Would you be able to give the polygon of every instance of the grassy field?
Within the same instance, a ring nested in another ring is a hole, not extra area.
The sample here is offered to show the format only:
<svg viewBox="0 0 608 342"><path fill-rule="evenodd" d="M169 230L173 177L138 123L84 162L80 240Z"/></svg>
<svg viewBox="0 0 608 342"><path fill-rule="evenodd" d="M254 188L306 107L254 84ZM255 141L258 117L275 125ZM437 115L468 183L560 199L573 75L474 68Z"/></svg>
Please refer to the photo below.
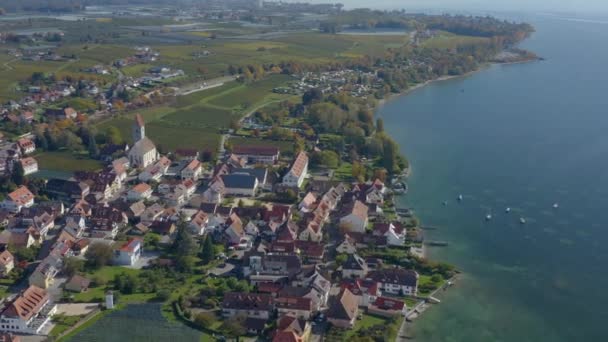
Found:
<svg viewBox="0 0 608 342"><path fill-rule="evenodd" d="M346 339L352 338L352 337L356 336L357 332L364 329L377 325L384 325L388 322L386 319L381 317L367 314L363 314L361 319L356 321L355 325L353 329L347 331L346 335Z"/></svg>
<svg viewBox="0 0 608 342"><path fill-rule="evenodd" d="M61 152L57 152L45 152L35 155L34 157L38 162L40 170L58 170L71 172L80 170L89 171L93 171L101 169L103 166L100 162L90 159L86 156L77 156L68 151Z"/></svg>
<svg viewBox="0 0 608 342"><path fill-rule="evenodd" d="M457 35L450 33L446 32L442 32L442 33L434 37L423 42L424 47L443 49L452 49L457 47L461 45L465 45L488 41L488 38L478 37L474 37Z"/></svg>
<svg viewBox="0 0 608 342"><path fill-rule="evenodd" d="M51 331L49 336L56 337L60 335L69 329L81 320L85 316L73 316L57 315L52 318L52 320L55 325Z"/></svg>

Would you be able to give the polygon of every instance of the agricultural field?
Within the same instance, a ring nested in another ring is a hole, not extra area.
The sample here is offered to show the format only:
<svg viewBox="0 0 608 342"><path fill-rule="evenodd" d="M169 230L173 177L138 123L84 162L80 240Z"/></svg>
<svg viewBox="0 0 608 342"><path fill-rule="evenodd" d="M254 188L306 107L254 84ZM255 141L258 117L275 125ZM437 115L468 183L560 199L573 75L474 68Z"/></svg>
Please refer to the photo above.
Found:
<svg viewBox="0 0 608 342"><path fill-rule="evenodd" d="M441 32L440 34L423 42L424 46L429 48L448 49L452 49L457 47L461 45L473 44L488 41L488 38L457 35L451 33L445 32Z"/></svg>
<svg viewBox="0 0 608 342"><path fill-rule="evenodd" d="M200 150L216 151L219 143L221 129L228 128L232 120L240 118L249 111L262 107L267 104L289 98L289 96L271 93L273 88L285 83L290 77L285 75L270 75L266 79L249 84L243 84L236 82L230 82L218 87L184 96L178 97L172 105L148 108L139 111L144 117L147 123L147 135L164 151L196 146ZM101 122L96 125L97 129L102 131L111 126L118 127L126 141L130 142L130 130L135 112L131 112L115 118Z"/></svg>

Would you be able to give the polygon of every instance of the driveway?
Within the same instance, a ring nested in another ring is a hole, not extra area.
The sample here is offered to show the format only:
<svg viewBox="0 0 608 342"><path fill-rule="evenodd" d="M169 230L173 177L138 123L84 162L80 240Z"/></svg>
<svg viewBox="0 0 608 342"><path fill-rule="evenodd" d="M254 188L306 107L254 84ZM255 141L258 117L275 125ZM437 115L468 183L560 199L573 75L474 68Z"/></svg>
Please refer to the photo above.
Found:
<svg viewBox="0 0 608 342"><path fill-rule="evenodd" d="M62 314L69 316L80 316L88 314L99 307L99 304L79 303L72 304L57 304L57 315Z"/></svg>

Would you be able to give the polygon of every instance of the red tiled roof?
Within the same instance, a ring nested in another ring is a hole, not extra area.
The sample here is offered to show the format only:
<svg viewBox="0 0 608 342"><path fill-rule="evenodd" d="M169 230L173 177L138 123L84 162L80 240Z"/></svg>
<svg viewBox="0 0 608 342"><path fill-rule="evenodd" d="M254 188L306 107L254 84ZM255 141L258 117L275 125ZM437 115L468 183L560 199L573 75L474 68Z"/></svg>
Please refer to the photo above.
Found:
<svg viewBox="0 0 608 342"><path fill-rule="evenodd" d="M145 123L143 117L139 113L135 115L135 124L139 127L144 127Z"/></svg>
<svg viewBox="0 0 608 342"><path fill-rule="evenodd" d="M390 298L384 297L378 297L374 303L374 306L378 307L378 308L383 310L400 311L405 307L405 303L402 301Z"/></svg>
<svg viewBox="0 0 608 342"><path fill-rule="evenodd" d="M280 150L276 147L272 146L246 146L240 145L242 146L235 146L233 149L233 153L237 155L260 155L269 156L278 155Z"/></svg>
<svg viewBox="0 0 608 342"><path fill-rule="evenodd" d="M200 167L201 165L201 164L198 160L194 159L196 160L192 160L186 167L186 169L193 170L193 171Z"/></svg>
<svg viewBox="0 0 608 342"><path fill-rule="evenodd" d="M14 191L8 194L9 198L14 202L19 205L23 205L29 202L34 199L34 195L30 192L28 188L24 186L20 187Z"/></svg>
<svg viewBox="0 0 608 342"><path fill-rule="evenodd" d="M138 244L141 244L142 240L137 238L132 238L120 248L121 251L128 252L133 252Z"/></svg>
<svg viewBox="0 0 608 342"><path fill-rule="evenodd" d="M366 220L368 217L368 208L363 202L356 200L352 208L351 213L362 220Z"/></svg>
<svg viewBox="0 0 608 342"><path fill-rule="evenodd" d="M151 188L148 184L144 183L141 183L137 185L131 189L135 192L142 194L146 192L151 190Z"/></svg>
<svg viewBox="0 0 608 342"><path fill-rule="evenodd" d="M304 171L304 170L308 164L309 159L306 153L304 152L300 152L294 162L291 168L291 172L297 177L300 177Z"/></svg>
<svg viewBox="0 0 608 342"><path fill-rule="evenodd" d="M49 298L47 291L36 286L32 285L20 295L9 305L6 308L1 314L8 317L19 318L24 321L28 321L32 317L37 314Z"/></svg>
<svg viewBox="0 0 608 342"><path fill-rule="evenodd" d="M300 297L280 297L275 300L275 302L277 309L293 310L304 311L312 311L312 301L310 298Z"/></svg>

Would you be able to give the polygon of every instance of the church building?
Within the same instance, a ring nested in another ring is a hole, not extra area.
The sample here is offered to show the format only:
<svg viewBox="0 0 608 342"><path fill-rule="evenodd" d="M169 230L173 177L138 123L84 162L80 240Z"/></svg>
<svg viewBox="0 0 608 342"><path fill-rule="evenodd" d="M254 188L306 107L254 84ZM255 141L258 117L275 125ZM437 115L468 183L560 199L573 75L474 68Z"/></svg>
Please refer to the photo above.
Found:
<svg viewBox="0 0 608 342"><path fill-rule="evenodd" d="M136 114L132 130L133 144L134 144L128 152L128 156L131 166L137 168L145 168L154 163L160 158L155 145L150 139L145 136L145 124L143 118L140 114Z"/></svg>

